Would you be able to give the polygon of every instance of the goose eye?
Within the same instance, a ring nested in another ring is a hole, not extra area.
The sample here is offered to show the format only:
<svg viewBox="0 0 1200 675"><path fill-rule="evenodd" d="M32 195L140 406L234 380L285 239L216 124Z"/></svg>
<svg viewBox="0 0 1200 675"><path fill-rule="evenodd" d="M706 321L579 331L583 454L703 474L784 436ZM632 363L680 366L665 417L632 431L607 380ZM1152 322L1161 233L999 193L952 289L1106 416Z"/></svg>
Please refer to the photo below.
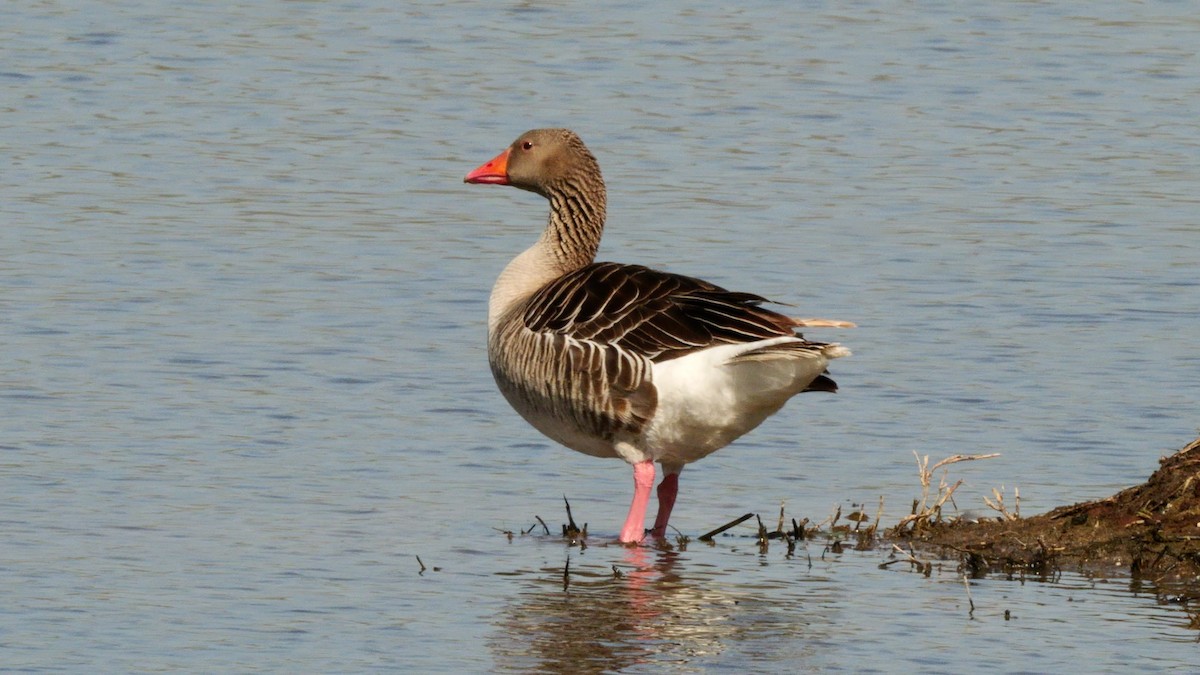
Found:
<svg viewBox="0 0 1200 675"><path fill-rule="evenodd" d="M532 149L533 145L534 144L530 141L524 141L521 146L523 150L528 150Z"/></svg>

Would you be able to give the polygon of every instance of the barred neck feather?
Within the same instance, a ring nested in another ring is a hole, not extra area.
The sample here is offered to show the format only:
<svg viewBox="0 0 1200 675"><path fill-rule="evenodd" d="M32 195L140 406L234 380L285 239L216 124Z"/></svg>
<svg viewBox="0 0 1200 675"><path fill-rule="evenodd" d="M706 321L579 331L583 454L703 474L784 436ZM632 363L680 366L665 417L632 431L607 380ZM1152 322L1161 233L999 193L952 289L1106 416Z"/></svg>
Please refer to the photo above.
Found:
<svg viewBox="0 0 1200 675"><path fill-rule="evenodd" d="M562 274L573 271L594 261L600 242L606 218L606 192L597 167L594 174L585 173L562 181L546 189L551 209L546 229L539 243L551 248Z"/></svg>

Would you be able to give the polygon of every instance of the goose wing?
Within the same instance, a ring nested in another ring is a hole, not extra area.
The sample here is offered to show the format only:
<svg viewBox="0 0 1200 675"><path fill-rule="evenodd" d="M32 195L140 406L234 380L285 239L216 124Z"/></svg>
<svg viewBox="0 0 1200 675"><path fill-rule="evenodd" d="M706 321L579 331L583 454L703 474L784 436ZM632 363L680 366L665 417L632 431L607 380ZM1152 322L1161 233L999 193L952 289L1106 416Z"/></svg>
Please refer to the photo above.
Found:
<svg viewBox="0 0 1200 675"><path fill-rule="evenodd" d="M641 266L612 263L594 263L563 276L539 290L526 305L524 321L526 328L538 333L552 333L637 355L653 361L667 360L714 345L752 342L776 337L796 335L797 320L761 307L766 299L758 295L729 291L700 279L658 271Z"/></svg>

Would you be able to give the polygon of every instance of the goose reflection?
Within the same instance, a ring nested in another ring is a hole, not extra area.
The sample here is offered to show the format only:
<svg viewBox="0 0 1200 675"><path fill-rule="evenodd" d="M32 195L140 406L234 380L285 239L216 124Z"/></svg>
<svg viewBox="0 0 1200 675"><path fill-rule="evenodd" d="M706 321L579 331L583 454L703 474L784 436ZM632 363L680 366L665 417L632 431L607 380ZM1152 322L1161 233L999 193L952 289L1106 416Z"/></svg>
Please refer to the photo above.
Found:
<svg viewBox="0 0 1200 675"><path fill-rule="evenodd" d="M569 563L563 567L544 568L500 617L490 645L498 667L507 670L550 672L584 672L617 671L643 663L686 662L718 654L724 647L728 623L733 619L737 602L708 582L689 582L677 572L681 554L667 548L653 549L637 547L622 550L615 572L599 555L570 553Z"/></svg>

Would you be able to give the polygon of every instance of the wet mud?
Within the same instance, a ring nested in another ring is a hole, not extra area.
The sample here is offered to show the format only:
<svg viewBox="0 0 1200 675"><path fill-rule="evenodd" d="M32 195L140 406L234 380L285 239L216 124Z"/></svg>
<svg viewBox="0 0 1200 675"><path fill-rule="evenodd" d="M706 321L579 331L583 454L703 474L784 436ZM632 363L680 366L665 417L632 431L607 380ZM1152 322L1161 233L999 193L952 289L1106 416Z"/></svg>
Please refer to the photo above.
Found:
<svg viewBox="0 0 1200 675"><path fill-rule="evenodd" d="M1061 570L1126 574L1158 584L1175 586L1191 598L1200 598L1200 437L1172 455L1161 459L1159 468L1146 481L1103 499L1059 507L1040 515L1024 518L1003 511L993 517L973 521L939 517L911 518L885 533L887 539L942 558L958 558L965 571L976 576L1001 571L1052 575Z"/></svg>

